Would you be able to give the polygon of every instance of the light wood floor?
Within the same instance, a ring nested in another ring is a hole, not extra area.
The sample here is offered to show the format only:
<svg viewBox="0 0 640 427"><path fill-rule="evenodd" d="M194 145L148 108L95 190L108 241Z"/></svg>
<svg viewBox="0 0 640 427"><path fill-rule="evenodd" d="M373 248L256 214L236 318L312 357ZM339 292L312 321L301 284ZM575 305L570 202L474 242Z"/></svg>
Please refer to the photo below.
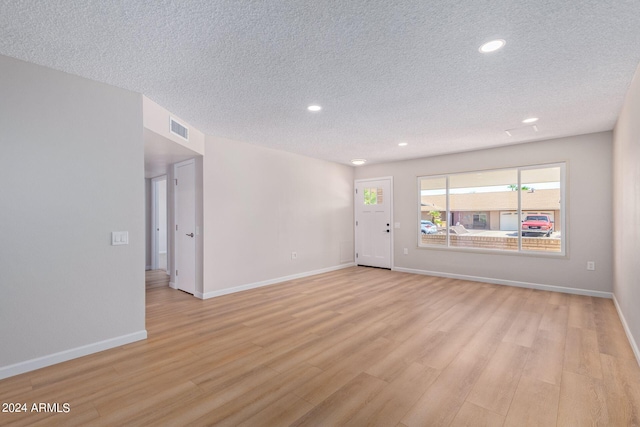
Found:
<svg viewBox="0 0 640 427"><path fill-rule="evenodd" d="M203 301L167 287L154 287L147 289L147 326L149 338L144 341L0 381L0 402L69 402L70 414L0 414L0 425L74 425L133 426L137 425L350 426L528 426L632 426L640 424L640 370L630 348L611 300L355 267L339 271Z"/></svg>
<svg viewBox="0 0 640 427"><path fill-rule="evenodd" d="M145 278L146 288L165 287L169 286L170 277L165 270L146 270L145 273Z"/></svg>

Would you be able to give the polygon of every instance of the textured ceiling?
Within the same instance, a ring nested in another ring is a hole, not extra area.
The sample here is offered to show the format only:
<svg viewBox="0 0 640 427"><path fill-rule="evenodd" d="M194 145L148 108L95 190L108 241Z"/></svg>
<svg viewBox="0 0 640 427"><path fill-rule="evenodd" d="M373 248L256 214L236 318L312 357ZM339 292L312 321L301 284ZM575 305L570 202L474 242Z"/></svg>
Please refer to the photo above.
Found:
<svg viewBox="0 0 640 427"><path fill-rule="evenodd" d="M370 163L418 157L612 129L640 57L640 0L521 1L461 0L453 2L414 0L208 1L3 0L0 12L0 53L142 93L205 133L343 163L353 158L366 158ZM487 55L477 52L481 43L498 37L507 40L504 49ZM539 116L538 132L522 129L522 118ZM323 111L312 114L305 109L311 103L321 104ZM410 145L397 147L402 140Z"/></svg>

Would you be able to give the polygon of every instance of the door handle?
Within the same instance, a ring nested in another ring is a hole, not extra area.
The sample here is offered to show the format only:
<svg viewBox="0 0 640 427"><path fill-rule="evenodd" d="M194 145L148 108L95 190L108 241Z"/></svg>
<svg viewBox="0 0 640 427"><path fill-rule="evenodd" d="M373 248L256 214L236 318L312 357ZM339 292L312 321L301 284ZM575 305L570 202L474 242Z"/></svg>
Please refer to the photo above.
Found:
<svg viewBox="0 0 640 427"><path fill-rule="evenodd" d="M194 233L188 233L190 234L186 234L186 236L193 237L194 237Z"/></svg>

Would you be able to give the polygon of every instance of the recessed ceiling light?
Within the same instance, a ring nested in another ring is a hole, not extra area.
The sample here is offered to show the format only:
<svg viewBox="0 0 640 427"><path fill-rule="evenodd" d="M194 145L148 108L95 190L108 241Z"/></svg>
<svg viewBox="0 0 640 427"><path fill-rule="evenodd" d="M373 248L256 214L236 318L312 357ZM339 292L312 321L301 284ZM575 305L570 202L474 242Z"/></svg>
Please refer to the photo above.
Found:
<svg viewBox="0 0 640 427"><path fill-rule="evenodd" d="M409 144L406 142L400 142L398 145L401 147L407 146Z"/></svg>
<svg viewBox="0 0 640 427"><path fill-rule="evenodd" d="M522 120L522 123L528 124L529 123L533 123L539 120L537 117L531 117L533 118L529 118Z"/></svg>
<svg viewBox="0 0 640 427"><path fill-rule="evenodd" d="M490 41L482 45L479 49L480 52L485 53L493 52L503 47L506 43L506 41L502 39L498 39L496 40Z"/></svg>
<svg viewBox="0 0 640 427"><path fill-rule="evenodd" d="M310 105L306 108L310 111L315 112L322 110L322 107L318 105Z"/></svg>
<svg viewBox="0 0 640 427"><path fill-rule="evenodd" d="M365 159L352 159L351 162L352 164L357 165L361 165L367 162L366 161Z"/></svg>

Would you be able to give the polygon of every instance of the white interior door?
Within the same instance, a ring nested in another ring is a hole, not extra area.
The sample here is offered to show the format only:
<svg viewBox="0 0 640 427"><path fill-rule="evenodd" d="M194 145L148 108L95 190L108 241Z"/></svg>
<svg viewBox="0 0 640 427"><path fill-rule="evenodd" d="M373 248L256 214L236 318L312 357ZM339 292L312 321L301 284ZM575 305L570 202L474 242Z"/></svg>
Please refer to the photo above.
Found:
<svg viewBox="0 0 640 427"><path fill-rule="evenodd" d="M391 268L392 226L392 217L391 212L392 208L391 177L381 179L356 181L355 186L356 248L356 263L359 265L386 268Z"/></svg>
<svg viewBox="0 0 640 427"><path fill-rule="evenodd" d="M196 260L195 219L195 160L189 160L174 165L175 205L175 216L176 220L175 241L175 281L177 289L193 294L195 293Z"/></svg>

